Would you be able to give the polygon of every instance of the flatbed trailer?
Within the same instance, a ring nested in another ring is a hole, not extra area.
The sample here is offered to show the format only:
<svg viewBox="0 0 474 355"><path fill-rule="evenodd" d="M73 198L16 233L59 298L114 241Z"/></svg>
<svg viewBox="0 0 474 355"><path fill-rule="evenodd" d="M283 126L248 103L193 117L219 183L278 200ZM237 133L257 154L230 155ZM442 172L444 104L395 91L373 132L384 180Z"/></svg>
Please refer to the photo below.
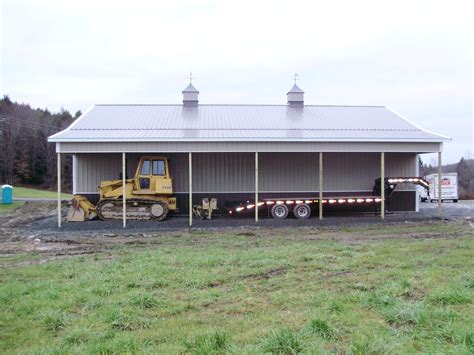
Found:
<svg viewBox="0 0 474 355"><path fill-rule="evenodd" d="M319 196L309 196L287 197L280 196L272 198L262 198L256 204L255 200L231 201L226 202L226 208L229 215L242 214L255 210L256 206L260 209L266 210L268 214L277 219L286 219L291 211L295 217L299 219L305 219L310 217L313 209L319 206L320 200ZM368 195L347 195L323 197L321 200L322 205L367 206L372 206L376 214L382 201L381 190L381 178L375 180L372 194ZM384 184L385 200L388 204L391 195L397 185L401 183L409 183L421 186L428 190L429 186L427 181L420 177L389 177L384 179Z"/></svg>

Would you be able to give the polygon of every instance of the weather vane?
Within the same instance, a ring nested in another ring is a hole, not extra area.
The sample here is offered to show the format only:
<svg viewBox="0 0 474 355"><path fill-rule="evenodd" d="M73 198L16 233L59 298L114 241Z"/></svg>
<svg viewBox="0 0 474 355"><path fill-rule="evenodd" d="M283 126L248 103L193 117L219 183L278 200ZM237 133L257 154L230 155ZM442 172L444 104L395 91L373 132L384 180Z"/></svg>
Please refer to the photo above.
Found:
<svg viewBox="0 0 474 355"><path fill-rule="evenodd" d="M298 80L298 75L296 72L294 75L294 81L296 85L296 81Z"/></svg>
<svg viewBox="0 0 474 355"><path fill-rule="evenodd" d="M189 74L189 79L191 84L192 82L192 80L196 78L194 77L193 76L191 71Z"/></svg>

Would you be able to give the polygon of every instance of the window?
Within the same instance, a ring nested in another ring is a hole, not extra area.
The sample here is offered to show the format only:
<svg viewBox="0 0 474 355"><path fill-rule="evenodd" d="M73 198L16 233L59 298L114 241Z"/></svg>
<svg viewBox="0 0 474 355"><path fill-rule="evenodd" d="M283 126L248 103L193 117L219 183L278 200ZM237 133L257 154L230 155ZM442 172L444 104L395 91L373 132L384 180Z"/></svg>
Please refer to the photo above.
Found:
<svg viewBox="0 0 474 355"><path fill-rule="evenodd" d="M148 160L144 160L141 168L140 175L149 175L150 173L150 161Z"/></svg>
<svg viewBox="0 0 474 355"><path fill-rule="evenodd" d="M153 175L157 175L164 176L165 174L165 162L162 160L154 160L153 163L153 167L152 172L153 170Z"/></svg>
<svg viewBox="0 0 474 355"><path fill-rule="evenodd" d="M149 189L150 187L150 178L139 178L139 184L141 189Z"/></svg>

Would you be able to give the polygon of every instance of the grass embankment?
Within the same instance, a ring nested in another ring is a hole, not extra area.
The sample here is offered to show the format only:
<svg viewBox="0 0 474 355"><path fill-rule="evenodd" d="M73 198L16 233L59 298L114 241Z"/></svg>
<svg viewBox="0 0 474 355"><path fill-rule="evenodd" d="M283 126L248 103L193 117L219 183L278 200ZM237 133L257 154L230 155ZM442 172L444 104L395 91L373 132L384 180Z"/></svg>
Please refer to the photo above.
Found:
<svg viewBox="0 0 474 355"><path fill-rule="evenodd" d="M49 199L49 198L53 199L57 198L57 192L46 190L36 189L24 187L18 187L14 186L13 189L13 197L16 198L45 198ZM68 199L73 198L71 194L62 193L61 196L62 199Z"/></svg>
<svg viewBox="0 0 474 355"><path fill-rule="evenodd" d="M236 232L195 232L178 236L156 236L152 245L119 245L105 253L74 257L37 264L38 254L25 254L1 258L6 269L0 275L0 351L5 352L103 352L138 351L162 353L186 352L203 354L224 352L247 353L275 352L288 353L308 352L373 353L389 352L406 353L418 352L467 354L474 351L474 236L470 225L439 223L420 227L407 226L387 227L380 233L380 226L321 232L295 229L275 230L273 236L250 232L240 235ZM410 238L409 233L416 233L417 238ZM35 265L25 265L30 259ZM386 237L400 235L408 238Z"/></svg>

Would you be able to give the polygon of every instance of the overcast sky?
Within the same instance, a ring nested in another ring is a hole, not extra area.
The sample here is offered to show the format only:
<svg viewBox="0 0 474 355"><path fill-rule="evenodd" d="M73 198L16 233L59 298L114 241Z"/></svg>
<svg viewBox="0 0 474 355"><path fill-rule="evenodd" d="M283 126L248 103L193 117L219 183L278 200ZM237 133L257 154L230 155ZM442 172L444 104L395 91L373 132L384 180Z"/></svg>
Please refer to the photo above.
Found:
<svg viewBox="0 0 474 355"><path fill-rule="evenodd" d="M85 110L95 103L178 103L182 101L181 91L187 84L188 72L193 72L202 103L245 103L286 104L286 93L292 84L293 73L299 73L298 85L305 90L305 102L311 104L385 105L426 129L452 137L453 141L445 144L444 162L457 162L461 156L473 157L472 75L472 45L473 33L471 1L392 1L317 1L130 1L25 1L1 0L1 93L9 95L11 99L54 111L62 107L72 112ZM432 156L423 156L427 162L436 162Z"/></svg>

